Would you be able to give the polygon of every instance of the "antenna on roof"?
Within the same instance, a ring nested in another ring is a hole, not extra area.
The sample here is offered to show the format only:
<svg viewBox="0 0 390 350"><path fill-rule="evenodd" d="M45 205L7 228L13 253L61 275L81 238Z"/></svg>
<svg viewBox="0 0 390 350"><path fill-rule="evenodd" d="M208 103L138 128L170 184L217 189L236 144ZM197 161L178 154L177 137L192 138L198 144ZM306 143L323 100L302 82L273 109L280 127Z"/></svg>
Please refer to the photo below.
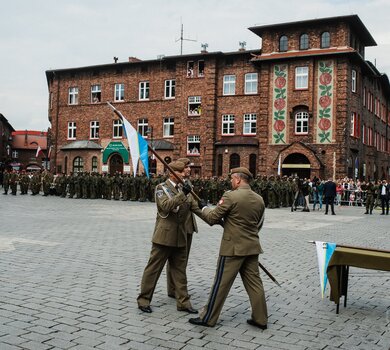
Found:
<svg viewBox="0 0 390 350"><path fill-rule="evenodd" d="M180 40L181 42L181 44L180 55L184 54L183 53L183 41L191 41L195 42L198 40L188 39L189 38L184 38L184 34L183 23L181 23L181 33L180 38L175 40L175 42L179 41Z"/></svg>

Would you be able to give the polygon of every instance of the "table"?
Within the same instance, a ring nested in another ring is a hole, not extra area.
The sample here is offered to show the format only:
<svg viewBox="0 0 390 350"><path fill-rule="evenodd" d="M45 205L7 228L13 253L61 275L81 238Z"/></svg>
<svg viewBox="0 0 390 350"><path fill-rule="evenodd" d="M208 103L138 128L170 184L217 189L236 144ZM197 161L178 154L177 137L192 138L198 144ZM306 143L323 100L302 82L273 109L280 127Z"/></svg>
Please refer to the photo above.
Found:
<svg viewBox="0 0 390 350"><path fill-rule="evenodd" d="M367 269L390 271L390 251L356 247L341 246L337 246L329 262L327 269L327 274L330 287L330 300L336 302L336 313L339 314L339 305L341 296L344 296L344 308L347 304L348 280L350 266Z"/></svg>

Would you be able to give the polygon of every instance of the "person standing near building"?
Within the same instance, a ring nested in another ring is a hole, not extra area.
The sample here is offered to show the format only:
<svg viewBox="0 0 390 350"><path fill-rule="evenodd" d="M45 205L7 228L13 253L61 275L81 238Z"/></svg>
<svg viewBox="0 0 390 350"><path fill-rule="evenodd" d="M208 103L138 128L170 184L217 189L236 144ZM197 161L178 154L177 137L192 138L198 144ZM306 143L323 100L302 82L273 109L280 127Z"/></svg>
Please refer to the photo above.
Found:
<svg viewBox="0 0 390 350"><path fill-rule="evenodd" d="M367 184L362 186L362 188L365 192L366 190L366 212L363 214L368 214L369 212L372 216L372 210L374 209L375 195L375 187L372 181L369 181Z"/></svg>
<svg viewBox="0 0 390 350"><path fill-rule="evenodd" d="M9 184L11 188L11 191L12 195L16 195L17 193L17 188L19 177L19 175L16 170L12 170L11 175L10 173Z"/></svg>
<svg viewBox="0 0 390 350"><path fill-rule="evenodd" d="M2 194L6 195L8 194L9 184L9 177L10 177L9 173L7 169L5 169L3 175L3 183L2 183L3 185L4 193Z"/></svg>
<svg viewBox="0 0 390 350"><path fill-rule="evenodd" d="M184 225L187 236L187 250L186 267L187 267L189 255L191 247L193 235L194 232L198 232L196 221L194 214L190 211L189 211ZM171 270L169 261L168 260L166 274L167 272L167 292L169 297L175 298L175 291L173 277ZM192 184L189 178L191 173L190 160L187 158L180 158L176 161L182 162L185 165L183 178L187 184L189 184L193 188ZM191 194L188 196L192 196Z"/></svg>
<svg viewBox="0 0 390 350"><path fill-rule="evenodd" d="M217 224L224 220L224 230L221 243L215 280L207 304L200 313L199 317L188 319L191 324L211 327L215 326L231 287L238 273L239 273L249 297L252 309L252 317L247 320L248 323L261 329L266 329L268 316L265 295L261 278L259 273L258 260L259 255L262 251L259 239L259 232L263 224L265 207L262 197L250 189L249 181L253 176L246 167L239 167L231 170L231 184L232 190L225 192L215 209L208 208L204 200L198 204L202 208L204 220L211 225Z"/></svg>
<svg viewBox="0 0 390 350"><path fill-rule="evenodd" d="M328 209L330 203L332 215L336 215L334 211L334 201L336 194L336 183L332 181L332 178L329 178L327 182L324 185L324 194L326 207L325 210L325 215L329 214L328 213Z"/></svg>
<svg viewBox="0 0 390 350"><path fill-rule="evenodd" d="M191 191L191 186L186 184L180 189L179 182L173 174L170 174L169 179L160 184L156 188L155 197L157 208L157 216L152 241L152 247L149 260L146 266L142 277L140 294L137 299L138 307L141 311L148 313L152 312L150 305L156 285L167 260L169 260L171 272L173 278L177 308L178 311L184 311L190 313L197 313L191 304L187 288L186 266L187 256L187 233L185 227L185 223L188 216L188 212L191 210L201 215L199 207L189 194ZM176 161L169 164L172 170L180 177L184 176L185 165L181 162Z"/></svg>
<svg viewBox="0 0 390 350"><path fill-rule="evenodd" d="M390 191L390 187L386 180L383 180L381 185L379 185L379 194L381 199L381 203L382 211L381 215L385 215L385 207L386 209L386 215L389 215L389 201Z"/></svg>

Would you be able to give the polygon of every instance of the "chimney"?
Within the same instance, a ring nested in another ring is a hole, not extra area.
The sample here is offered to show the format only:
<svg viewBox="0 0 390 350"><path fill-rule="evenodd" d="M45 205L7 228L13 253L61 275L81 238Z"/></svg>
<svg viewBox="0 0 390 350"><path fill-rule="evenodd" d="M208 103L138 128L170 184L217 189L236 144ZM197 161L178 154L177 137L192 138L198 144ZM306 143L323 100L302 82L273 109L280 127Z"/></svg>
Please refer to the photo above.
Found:
<svg viewBox="0 0 390 350"><path fill-rule="evenodd" d="M114 59L114 63L117 63L118 59L118 57L114 56L113 59Z"/></svg>
<svg viewBox="0 0 390 350"><path fill-rule="evenodd" d="M141 60L136 57L129 57L129 59L128 59L130 63L140 62L143 60Z"/></svg>
<svg viewBox="0 0 390 350"><path fill-rule="evenodd" d="M201 49L202 47L201 53L204 54L208 53L207 49L208 45L207 43L203 43L205 44L201 44Z"/></svg>
<svg viewBox="0 0 390 350"><path fill-rule="evenodd" d="M246 51L246 42L244 41L241 42L240 40L239 44L240 48L239 49L240 52L245 51Z"/></svg>

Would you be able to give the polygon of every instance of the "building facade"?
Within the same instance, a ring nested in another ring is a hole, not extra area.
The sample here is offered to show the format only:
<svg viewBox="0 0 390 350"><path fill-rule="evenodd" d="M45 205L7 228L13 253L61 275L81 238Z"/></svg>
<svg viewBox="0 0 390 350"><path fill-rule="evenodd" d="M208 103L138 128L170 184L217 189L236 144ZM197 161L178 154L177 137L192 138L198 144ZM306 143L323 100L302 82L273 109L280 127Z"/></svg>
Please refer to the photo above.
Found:
<svg viewBox="0 0 390 350"><path fill-rule="evenodd" d="M0 113L0 173L2 173L6 167L8 167L12 160L12 132L15 130L12 126L4 116L4 115Z"/></svg>
<svg viewBox="0 0 390 350"><path fill-rule="evenodd" d="M390 126L389 104L390 100L390 87L387 75L379 73L374 65L364 59L365 48L377 44L357 15L352 15L248 28L259 37L259 50L247 51L243 49L228 53L203 51L198 54L162 57L156 60L142 61L133 57L126 62L68 69L52 70L46 72L50 96L49 119L52 125L53 156L51 160L56 170L68 173L72 171L131 172L127 143L124 138L120 121L108 107L106 101L113 103L133 125L167 161L184 156L191 158L194 173L204 177L223 176L233 167L246 165L255 175L294 174L304 177L351 177L364 179L389 178ZM151 172L161 173L164 167L150 157Z"/></svg>

